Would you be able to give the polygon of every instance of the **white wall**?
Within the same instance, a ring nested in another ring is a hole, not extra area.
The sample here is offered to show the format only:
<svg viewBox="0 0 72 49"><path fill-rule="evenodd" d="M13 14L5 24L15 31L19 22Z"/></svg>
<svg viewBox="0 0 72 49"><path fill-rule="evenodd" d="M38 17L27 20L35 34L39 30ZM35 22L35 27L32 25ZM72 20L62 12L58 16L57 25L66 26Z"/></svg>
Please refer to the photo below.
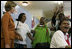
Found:
<svg viewBox="0 0 72 49"><path fill-rule="evenodd" d="M71 11L69 9L68 11L64 11L65 16L70 16L70 20L71 18Z"/></svg>
<svg viewBox="0 0 72 49"><path fill-rule="evenodd" d="M26 9L30 12L29 13L33 14L31 15L39 19L41 18L39 17L43 17L43 10L41 9L28 9L30 10Z"/></svg>
<svg viewBox="0 0 72 49"><path fill-rule="evenodd" d="M3 10L2 12L3 8L1 8L1 19L3 15ZM1 7L4 7L2 5L2 1L1 3Z"/></svg>
<svg viewBox="0 0 72 49"><path fill-rule="evenodd" d="M70 16L70 20L71 18L71 1L64 1L64 12L65 16Z"/></svg>
<svg viewBox="0 0 72 49"><path fill-rule="evenodd" d="M1 1L1 19L3 15L3 11L5 11L4 7L6 2L8 1Z"/></svg>

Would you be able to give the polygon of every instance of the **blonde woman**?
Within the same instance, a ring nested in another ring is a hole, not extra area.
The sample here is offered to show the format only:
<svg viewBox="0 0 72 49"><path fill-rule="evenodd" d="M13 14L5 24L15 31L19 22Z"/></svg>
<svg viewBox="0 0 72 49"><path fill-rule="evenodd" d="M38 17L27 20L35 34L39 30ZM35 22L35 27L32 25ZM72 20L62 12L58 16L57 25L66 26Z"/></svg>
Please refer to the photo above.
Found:
<svg viewBox="0 0 72 49"><path fill-rule="evenodd" d="M5 5L5 8L6 12L3 16L1 22L1 32L2 30L1 35L1 48L14 48L14 44L15 34L15 27L14 22L11 15L12 14L14 13L16 4L15 3L11 1L7 1Z"/></svg>

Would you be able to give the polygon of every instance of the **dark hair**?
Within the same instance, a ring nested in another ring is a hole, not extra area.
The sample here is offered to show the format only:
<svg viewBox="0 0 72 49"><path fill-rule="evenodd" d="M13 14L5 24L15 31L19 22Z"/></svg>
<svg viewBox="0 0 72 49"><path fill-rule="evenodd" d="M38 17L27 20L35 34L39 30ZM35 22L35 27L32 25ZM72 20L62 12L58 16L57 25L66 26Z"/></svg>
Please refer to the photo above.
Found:
<svg viewBox="0 0 72 49"><path fill-rule="evenodd" d="M59 16L62 16L60 15L65 16L64 13L60 13Z"/></svg>
<svg viewBox="0 0 72 49"><path fill-rule="evenodd" d="M13 6L14 7L17 5L12 1L7 1L5 5L5 9L7 12L11 10Z"/></svg>
<svg viewBox="0 0 72 49"><path fill-rule="evenodd" d="M60 21L58 26L58 30L60 30L60 25L61 25L63 21L69 21L69 19L65 17L66 18L64 18Z"/></svg>
<svg viewBox="0 0 72 49"><path fill-rule="evenodd" d="M59 19L60 21L65 18L65 17L64 13L61 13L57 16L59 16Z"/></svg>
<svg viewBox="0 0 72 49"><path fill-rule="evenodd" d="M20 21L21 21L23 15L25 15L25 13L20 13L18 17L19 18L15 20Z"/></svg>
<svg viewBox="0 0 72 49"><path fill-rule="evenodd" d="M46 18L42 17L40 19L40 24L44 25L42 24L44 24L44 19Z"/></svg>
<svg viewBox="0 0 72 49"><path fill-rule="evenodd" d="M41 16L40 20L44 20L46 18L42 17Z"/></svg>

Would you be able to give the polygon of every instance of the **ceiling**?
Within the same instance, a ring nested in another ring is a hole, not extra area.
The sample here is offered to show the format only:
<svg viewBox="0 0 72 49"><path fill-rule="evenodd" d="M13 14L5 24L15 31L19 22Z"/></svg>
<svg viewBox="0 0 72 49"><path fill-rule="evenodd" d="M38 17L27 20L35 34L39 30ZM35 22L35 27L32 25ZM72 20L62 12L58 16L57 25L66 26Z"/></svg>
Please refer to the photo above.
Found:
<svg viewBox="0 0 72 49"><path fill-rule="evenodd" d="M22 4L20 4L24 1L16 1L14 2L19 3L17 4L23 7L23 8L32 9L42 9L44 11L52 10L56 5L57 4L52 2L54 1L29 1L30 4L26 7L22 6Z"/></svg>
<svg viewBox="0 0 72 49"><path fill-rule="evenodd" d="M52 14L50 13L52 13L54 8L59 5L56 3L54 2L56 1L28 1L30 4L29 5L25 7L21 4L23 1L13 1L16 3L26 9L42 9L44 14L45 14L45 16L51 15L52 17ZM62 2L64 3L64 10L66 11L71 10L71 1L66 1Z"/></svg>

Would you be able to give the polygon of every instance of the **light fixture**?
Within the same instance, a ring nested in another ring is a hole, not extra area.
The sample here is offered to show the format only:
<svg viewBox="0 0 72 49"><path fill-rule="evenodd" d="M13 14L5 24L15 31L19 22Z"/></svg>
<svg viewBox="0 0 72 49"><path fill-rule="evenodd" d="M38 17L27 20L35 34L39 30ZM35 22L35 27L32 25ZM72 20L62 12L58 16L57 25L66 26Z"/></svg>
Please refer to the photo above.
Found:
<svg viewBox="0 0 72 49"><path fill-rule="evenodd" d="M64 1L54 1L54 2L59 4L59 5L64 3L62 2Z"/></svg>
<svg viewBox="0 0 72 49"><path fill-rule="evenodd" d="M30 4L26 1L25 1L23 2L22 3L23 6L28 6Z"/></svg>
<svg viewBox="0 0 72 49"><path fill-rule="evenodd" d="M5 5L7 1L1 1L1 3Z"/></svg>
<svg viewBox="0 0 72 49"><path fill-rule="evenodd" d="M61 4L63 4L63 1L58 1L59 6Z"/></svg>

